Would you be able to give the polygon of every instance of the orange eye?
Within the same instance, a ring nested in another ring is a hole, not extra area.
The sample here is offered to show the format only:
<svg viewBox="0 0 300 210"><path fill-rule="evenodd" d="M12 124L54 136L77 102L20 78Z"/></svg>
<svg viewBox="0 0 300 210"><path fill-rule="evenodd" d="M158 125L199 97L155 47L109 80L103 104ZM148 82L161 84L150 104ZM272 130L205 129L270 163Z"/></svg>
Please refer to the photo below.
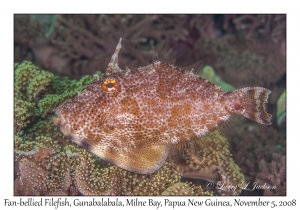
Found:
<svg viewBox="0 0 300 210"><path fill-rule="evenodd" d="M102 84L102 86L103 90L109 93L112 93L116 91L118 87L118 84L116 80L111 78L109 78L105 80Z"/></svg>

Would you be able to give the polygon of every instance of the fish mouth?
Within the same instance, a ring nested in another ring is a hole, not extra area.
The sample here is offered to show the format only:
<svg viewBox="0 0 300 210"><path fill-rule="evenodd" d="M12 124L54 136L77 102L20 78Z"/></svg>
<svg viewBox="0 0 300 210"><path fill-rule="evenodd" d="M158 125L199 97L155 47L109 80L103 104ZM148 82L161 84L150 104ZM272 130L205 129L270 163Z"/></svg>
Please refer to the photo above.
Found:
<svg viewBox="0 0 300 210"><path fill-rule="evenodd" d="M74 132L74 131L71 126L71 125L66 122L63 118L54 118L53 121L56 126L62 131L66 138L73 140L72 139L72 135Z"/></svg>

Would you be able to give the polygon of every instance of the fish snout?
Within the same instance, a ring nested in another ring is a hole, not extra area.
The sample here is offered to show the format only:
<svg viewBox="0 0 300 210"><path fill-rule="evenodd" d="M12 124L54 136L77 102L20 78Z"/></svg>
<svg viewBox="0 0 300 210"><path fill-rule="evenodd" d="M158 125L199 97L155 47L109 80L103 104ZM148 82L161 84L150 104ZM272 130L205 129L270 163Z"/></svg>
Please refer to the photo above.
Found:
<svg viewBox="0 0 300 210"><path fill-rule="evenodd" d="M54 121L54 123L63 133L68 139L72 139L72 135L74 131L73 130L70 124L65 120L63 120L65 119L60 117L58 118L54 118L53 123Z"/></svg>

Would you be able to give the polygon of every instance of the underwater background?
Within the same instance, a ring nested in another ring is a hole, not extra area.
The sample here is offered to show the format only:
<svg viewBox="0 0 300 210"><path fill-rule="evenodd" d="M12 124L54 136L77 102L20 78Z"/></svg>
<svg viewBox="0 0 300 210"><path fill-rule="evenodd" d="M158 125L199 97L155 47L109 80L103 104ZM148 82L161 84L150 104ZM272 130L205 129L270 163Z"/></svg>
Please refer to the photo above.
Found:
<svg viewBox="0 0 300 210"><path fill-rule="evenodd" d="M105 71L118 41L122 36L122 49L119 55L119 65L121 69L129 68L133 69L150 64L153 60L153 50L158 49L163 59L170 60L179 66L189 66L199 61L201 62L202 76L219 85L225 90L246 87L263 87L272 90L266 110L273 116L271 126L264 126L238 116L227 130L227 137L232 158L240 169L251 189L258 183L265 183L270 186L276 186L275 189L242 190L240 195L286 195L286 60L286 14L248 15L211 15L90 15L27 15L14 15L14 112L15 178L14 189L15 195L221 195L225 193L214 189L206 189L206 180L183 178L173 162L168 162L156 173L150 176L134 174L108 164L65 138L53 123L54 109L64 101L72 98L94 80L94 75Z"/></svg>

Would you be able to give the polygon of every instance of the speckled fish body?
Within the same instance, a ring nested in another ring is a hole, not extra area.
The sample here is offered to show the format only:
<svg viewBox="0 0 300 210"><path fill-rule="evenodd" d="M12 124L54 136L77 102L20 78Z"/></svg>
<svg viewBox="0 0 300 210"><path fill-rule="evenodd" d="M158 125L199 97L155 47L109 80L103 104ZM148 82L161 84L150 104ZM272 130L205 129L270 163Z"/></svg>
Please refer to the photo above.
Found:
<svg viewBox="0 0 300 210"><path fill-rule="evenodd" d="M165 161L172 146L204 136L226 122L234 112L262 124L270 124L271 115L266 113L264 104L266 103L270 91L261 87L244 88L231 92L224 92L217 86L191 73L173 65L160 62L155 62L150 65L133 70L121 70L118 66L118 53L121 47L121 39L104 76L99 78L73 99L62 104L56 111L58 118L54 119L54 123L60 127L61 131L73 141L102 158L123 169L142 174L152 174L161 167Z"/></svg>

